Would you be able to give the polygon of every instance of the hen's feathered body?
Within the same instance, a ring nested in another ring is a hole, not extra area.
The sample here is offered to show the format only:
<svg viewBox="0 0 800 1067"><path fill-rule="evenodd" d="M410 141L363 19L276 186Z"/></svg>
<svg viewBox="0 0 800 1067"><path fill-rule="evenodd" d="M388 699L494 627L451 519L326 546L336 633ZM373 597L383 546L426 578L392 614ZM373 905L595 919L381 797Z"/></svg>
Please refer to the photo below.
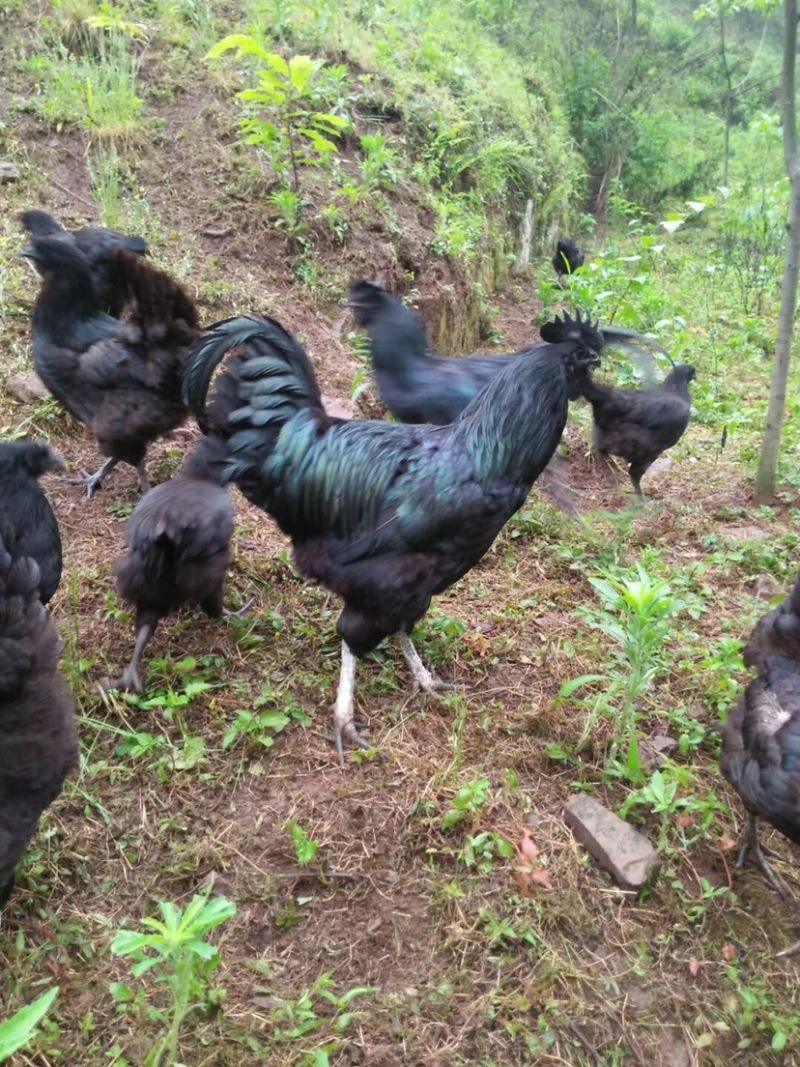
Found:
<svg viewBox="0 0 800 1067"><path fill-rule="evenodd" d="M629 474L636 493L642 497L641 480L645 472L660 455L679 440L687 428L691 410L689 383L695 376L694 366L682 364L675 367L661 384L647 389L618 389L599 384L588 375L581 385L581 394L592 406L594 421L593 441L596 451L602 456L613 455L624 459L629 465Z"/></svg>
<svg viewBox="0 0 800 1067"><path fill-rule="evenodd" d="M464 357L440 357L432 352L427 341L423 322L413 311L382 288L369 282L360 281L351 285L349 298L356 320L369 333L372 366L381 398L393 415L402 422L446 425L453 422L474 397L500 373L519 353Z"/></svg>
<svg viewBox="0 0 800 1067"><path fill-rule="evenodd" d="M800 844L800 576L788 599L758 622L744 651L745 665L758 671L758 677L748 685L722 728L721 770L742 799L749 814L749 827L740 856L741 864L750 850L771 883L783 893L762 853L757 834L756 819L760 817L768 822L794 843ZM799 942L784 954L800 949Z"/></svg>
<svg viewBox="0 0 800 1067"><path fill-rule="evenodd" d="M6 548L14 558L21 556L30 557L38 564L40 575L40 592L42 603L47 604L58 588L62 570L62 548L58 524L54 513L37 479L46 472L63 468L64 464L49 446L35 442L19 441L15 442L0 442L0 519L5 521L7 531Z"/></svg>
<svg viewBox="0 0 800 1067"><path fill-rule="evenodd" d="M220 485L226 454L224 441L207 436L201 440L174 478L150 490L140 501L126 525L127 554L116 561L117 590L122 598L135 606L137 642L133 659L114 686L141 692L143 688L138 672L138 664L142 651L161 619L186 603L197 603L210 617L218 617L223 611L223 590L226 573L232 561L230 542L234 526L234 514L228 491Z"/></svg>
<svg viewBox="0 0 800 1067"><path fill-rule="evenodd" d="M184 421L187 413L180 395L180 372L198 328L197 310L185 290L167 274L155 270L145 260L117 248L112 254L108 272L114 292L122 295L131 313L131 322L123 323L100 310L93 292L88 261L78 248L54 236L35 240L29 253L44 278L33 313L33 353L36 370L46 387L65 408L88 427L108 461L102 473L121 460L138 468L141 488L148 487L143 464L148 444Z"/></svg>
<svg viewBox="0 0 800 1067"><path fill-rule="evenodd" d="M575 242L568 238L559 238L553 258L551 262L559 278L559 279L572 274L585 263L585 254Z"/></svg>
<svg viewBox="0 0 800 1067"><path fill-rule="evenodd" d="M73 699L57 670L61 644L53 622L41 602L39 591L39 570L35 561L27 557L13 558L4 545L14 534L0 519L0 907L4 906L13 885L14 871L36 829L41 814L60 793L65 778L77 761Z"/></svg>
<svg viewBox="0 0 800 1067"><path fill-rule="evenodd" d="M197 346L186 368L186 394L192 411L201 412L214 367L230 349L242 348L216 382L217 403L228 412L228 475L254 504L269 513L292 540L300 573L340 595L345 603L338 629L349 651L362 656L392 633L408 633L426 611L432 597L448 588L480 560L508 519L519 508L558 444L565 424L571 383L598 359L603 337L589 323L552 324L552 335L557 341L519 358L468 406L452 425L440 427L340 420L325 414L310 360L300 344L274 320L245 316L217 324Z"/></svg>
<svg viewBox="0 0 800 1067"><path fill-rule="evenodd" d="M87 259L93 294L100 309L115 317L119 316L124 308L125 294L116 290L113 280L111 266L114 250L120 248L136 255L146 255L148 250L144 238L134 235L127 235L115 230L99 227L85 227L75 230L64 229L49 213L36 209L25 211L20 217L21 224L32 239L55 237L75 247Z"/></svg>

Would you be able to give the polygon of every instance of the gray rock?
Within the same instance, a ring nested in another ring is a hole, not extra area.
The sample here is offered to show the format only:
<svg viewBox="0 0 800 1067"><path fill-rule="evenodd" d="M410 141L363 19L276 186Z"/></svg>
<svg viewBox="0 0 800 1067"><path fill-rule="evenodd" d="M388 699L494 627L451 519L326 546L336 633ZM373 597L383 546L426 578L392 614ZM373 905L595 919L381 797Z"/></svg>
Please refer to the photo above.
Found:
<svg viewBox="0 0 800 1067"><path fill-rule="evenodd" d="M770 574L759 574L755 581L755 585L754 594L756 598L766 601L770 601L786 592Z"/></svg>
<svg viewBox="0 0 800 1067"><path fill-rule="evenodd" d="M7 379L5 383L5 393L24 404L34 404L49 396L49 392L36 374L32 372L18 372Z"/></svg>
<svg viewBox="0 0 800 1067"><path fill-rule="evenodd" d="M620 886L625 889L638 890L654 879L659 871L661 859L649 841L625 822L590 796L580 795L573 798L565 807L565 821L572 831L575 837L600 864L609 871Z"/></svg>
<svg viewBox="0 0 800 1067"><path fill-rule="evenodd" d="M722 535L736 541L762 541L766 539L770 536L769 531L764 530L754 525L720 527L718 532Z"/></svg>
<svg viewBox="0 0 800 1067"><path fill-rule="evenodd" d="M0 162L0 183L7 183L16 182L19 178L19 173L18 169L13 163L7 162Z"/></svg>
<svg viewBox="0 0 800 1067"><path fill-rule="evenodd" d="M355 407L351 401L333 397L329 395L322 394L323 405L327 413L335 418L352 419L356 417Z"/></svg>

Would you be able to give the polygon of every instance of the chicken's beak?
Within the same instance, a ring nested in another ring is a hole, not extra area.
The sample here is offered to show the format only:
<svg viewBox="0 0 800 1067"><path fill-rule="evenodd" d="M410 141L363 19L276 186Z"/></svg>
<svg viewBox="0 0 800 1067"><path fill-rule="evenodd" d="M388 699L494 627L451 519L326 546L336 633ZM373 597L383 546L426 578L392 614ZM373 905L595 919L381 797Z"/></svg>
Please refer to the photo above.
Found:
<svg viewBox="0 0 800 1067"><path fill-rule="evenodd" d="M35 252L32 246L27 246L20 251L19 255L28 259L35 259L36 257Z"/></svg>

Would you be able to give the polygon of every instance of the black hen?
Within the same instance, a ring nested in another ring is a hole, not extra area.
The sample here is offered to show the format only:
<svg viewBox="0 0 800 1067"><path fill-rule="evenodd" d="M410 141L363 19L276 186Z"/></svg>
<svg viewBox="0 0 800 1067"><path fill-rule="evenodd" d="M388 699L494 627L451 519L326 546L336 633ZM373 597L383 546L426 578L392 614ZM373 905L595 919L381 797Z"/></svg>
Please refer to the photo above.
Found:
<svg viewBox="0 0 800 1067"><path fill-rule="evenodd" d="M580 393L592 405L594 421L593 441L596 452L604 458L613 455L623 458L629 465L629 475L636 494L642 499L641 479L647 470L664 451L676 443L686 430L690 418L691 402L689 384L695 377L694 366L681 364L674 368L661 384L647 389L618 389L598 384L588 374L580 384Z"/></svg>
<svg viewBox="0 0 800 1067"><path fill-rule="evenodd" d="M120 248L137 255L147 255L147 243L142 237L124 234L115 230L99 227L86 227L75 230L64 229L49 213L36 209L25 211L20 217L20 222L31 238L56 237L76 247L88 260L92 289L100 309L115 317L119 317L124 307L125 294L116 289L112 275L111 261L114 249Z"/></svg>
<svg viewBox="0 0 800 1067"><path fill-rule="evenodd" d="M14 535L0 518L0 908L6 903L14 883L14 871L37 827L40 815L59 794L65 778L77 761L73 699L58 671L58 660L62 646L53 622L40 600L38 567L34 560L26 557L13 558L4 545Z"/></svg>
<svg viewBox="0 0 800 1067"><path fill-rule="evenodd" d="M438 356L430 350L422 321L413 311L381 287L366 281L357 281L350 286L349 302L357 321L369 334L371 345L371 360L381 398L393 415L402 422L444 425L451 423L477 395L486 386L513 361L522 355L522 351L509 354L480 355L463 358ZM617 329L603 329L604 343L630 344L633 339L650 345L636 334ZM528 353L546 350L546 344L536 344L523 351Z"/></svg>
<svg viewBox="0 0 800 1067"><path fill-rule="evenodd" d="M764 819L795 843L800 845L800 575L788 599L761 619L753 631L744 653L745 665L758 671L758 678L749 684L722 728L721 770L743 800L748 813L748 829L739 857L740 866L748 853L752 854L772 885L784 896L785 891L775 877L762 852L757 833L757 817ZM799 942L780 955L788 955L800 949Z"/></svg>
<svg viewBox="0 0 800 1067"><path fill-rule="evenodd" d="M240 347L216 381L216 392L230 412L227 478L237 484L249 500L271 515L291 538L299 572L344 598L338 629L343 640L341 673L334 716L336 742L341 756L343 736L364 746L352 723L356 657L367 654L389 635L396 634L415 680L425 690L441 687L420 661L408 634L428 609L433 596L446 590L480 560L509 518L520 507L557 446L565 424L570 390L588 365L597 364L604 338L590 322L554 322L541 329L549 343L514 361L447 427L420 426L336 419L325 413L311 363L301 345L274 320L241 316L218 324L197 346L185 369L185 390L191 410L201 413L213 370L227 352Z"/></svg>
<svg viewBox="0 0 800 1067"><path fill-rule="evenodd" d="M228 491L220 485L227 456L225 442L211 435L202 439L186 460L176 477L152 489L141 499L126 525L127 554L118 560L116 566L117 589L121 597L136 607L136 640L132 659L121 676L111 686L142 692L143 688L138 668L142 652L162 618L187 602L196 602L211 618L220 616L223 609L223 587L227 569L232 561L230 542L234 526L234 514Z"/></svg>
<svg viewBox="0 0 800 1067"><path fill-rule="evenodd" d="M141 491L149 488L144 460L148 443L182 423L187 413L180 396L180 373L191 343L197 336L198 315L194 303L180 284L131 253L116 248L109 261L109 285L130 311L131 323L123 323L102 311L93 292L90 263L80 249L57 236L35 239L25 254L32 258L43 280L34 308L32 328L34 364L41 380L61 404L90 429L107 461L95 475L82 474L90 497L105 476L121 460L137 468Z"/></svg>
<svg viewBox="0 0 800 1067"><path fill-rule="evenodd" d="M560 238L557 243L555 254L551 262L561 283L585 263L585 254L574 241L568 238Z"/></svg>
<svg viewBox="0 0 800 1067"><path fill-rule="evenodd" d="M37 480L45 472L63 469L63 461L49 446L34 442L20 441L16 442L0 442L0 516L7 524L6 549L15 557L24 556L32 558L38 566L40 574L40 593L43 604L47 604L58 588L62 570L62 547L57 520L49 503Z"/></svg>

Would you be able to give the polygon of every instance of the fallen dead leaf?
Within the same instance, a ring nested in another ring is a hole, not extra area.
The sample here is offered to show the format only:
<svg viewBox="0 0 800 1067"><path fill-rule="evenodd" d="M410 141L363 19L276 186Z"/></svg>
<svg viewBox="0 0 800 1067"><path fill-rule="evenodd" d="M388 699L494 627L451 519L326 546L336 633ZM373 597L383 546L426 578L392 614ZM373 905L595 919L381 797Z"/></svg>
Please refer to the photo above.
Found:
<svg viewBox="0 0 800 1067"><path fill-rule="evenodd" d="M477 633L470 633L465 636L464 641L467 646L474 654L480 658L485 658L491 647L491 643L483 634Z"/></svg>
<svg viewBox="0 0 800 1067"><path fill-rule="evenodd" d="M737 846L737 842L729 835L724 833L720 838L718 844L719 850L723 853L727 853L733 851Z"/></svg>

